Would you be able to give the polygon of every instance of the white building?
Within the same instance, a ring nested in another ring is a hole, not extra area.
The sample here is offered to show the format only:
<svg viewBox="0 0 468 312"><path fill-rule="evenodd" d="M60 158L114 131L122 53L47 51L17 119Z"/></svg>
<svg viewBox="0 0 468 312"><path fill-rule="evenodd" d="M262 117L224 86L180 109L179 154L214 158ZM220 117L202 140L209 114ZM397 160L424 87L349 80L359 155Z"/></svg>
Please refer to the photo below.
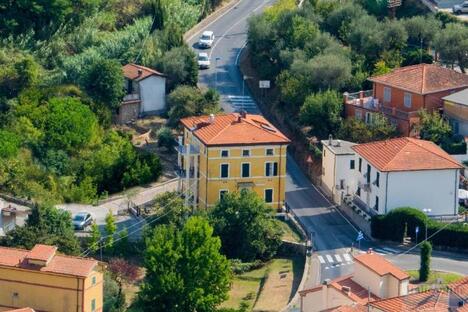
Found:
<svg viewBox="0 0 468 312"><path fill-rule="evenodd" d="M354 180L355 157L355 153L351 146L357 145L351 142L339 140L335 140L331 139L322 141L323 148L322 155L322 188L339 203L343 195L348 194L355 189Z"/></svg>
<svg viewBox="0 0 468 312"><path fill-rule="evenodd" d="M134 64L128 64L123 67L123 71L125 79L125 86L126 94L119 110L119 122L126 122L143 115L156 114L164 111L166 107L166 76L150 68Z"/></svg>
<svg viewBox="0 0 468 312"><path fill-rule="evenodd" d="M439 147L431 142L407 137L355 145L350 148L356 153L354 157L355 163L354 169L342 169L351 171L346 174L340 173L336 176L354 176L353 181L347 184L353 186L350 193L354 198L354 203L370 214L384 214L396 208L403 207L412 207L420 209L429 209L429 216L448 216L457 214L458 204L458 193L460 170L463 166ZM325 173L337 164L324 159Z"/></svg>

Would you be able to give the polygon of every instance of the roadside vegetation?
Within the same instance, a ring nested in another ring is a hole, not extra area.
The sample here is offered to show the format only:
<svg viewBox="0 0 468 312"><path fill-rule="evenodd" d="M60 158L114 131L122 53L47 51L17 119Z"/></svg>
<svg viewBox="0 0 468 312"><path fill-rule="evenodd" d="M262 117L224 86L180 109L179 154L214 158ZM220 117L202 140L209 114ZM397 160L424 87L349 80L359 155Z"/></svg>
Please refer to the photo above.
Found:
<svg viewBox="0 0 468 312"><path fill-rule="evenodd" d="M453 283L463 278L463 276L455 273L442 272L438 271L431 271L427 281L424 282L425 285L441 284L444 285ZM410 282L417 285L421 283L419 276L419 271L417 270L411 270L406 272L411 276L411 278Z"/></svg>

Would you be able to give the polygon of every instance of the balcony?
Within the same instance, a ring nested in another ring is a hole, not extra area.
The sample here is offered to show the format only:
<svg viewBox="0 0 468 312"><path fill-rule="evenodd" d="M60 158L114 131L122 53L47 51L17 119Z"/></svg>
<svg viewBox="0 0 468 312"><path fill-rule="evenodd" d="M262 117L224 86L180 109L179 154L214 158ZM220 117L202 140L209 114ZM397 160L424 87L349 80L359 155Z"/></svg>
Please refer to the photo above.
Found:
<svg viewBox="0 0 468 312"><path fill-rule="evenodd" d="M412 118L417 118L418 116L418 112L416 111L409 112L401 110L398 109L394 107L390 107L382 106L381 109L382 113L383 113L388 116L395 117L399 119L409 120Z"/></svg>
<svg viewBox="0 0 468 312"><path fill-rule="evenodd" d="M373 97L373 90L367 90L365 91L361 91L353 93L345 93L344 96L344 100L345 104L350 105L357 107L366 109L366 110L378 112L379 110L380 104L378 99Z"/></svg>
<svg viewBox="0 0 468 312"><path fill-rule="evenodd" d="M200 154L200 150L198 146L190 144L189 147L189 154L193 156L198 155ZM177 152L178 153L184 156L186 156L188 151L187 150L188 147L185 145L179 145L175 147L175 148Z"/></svg>

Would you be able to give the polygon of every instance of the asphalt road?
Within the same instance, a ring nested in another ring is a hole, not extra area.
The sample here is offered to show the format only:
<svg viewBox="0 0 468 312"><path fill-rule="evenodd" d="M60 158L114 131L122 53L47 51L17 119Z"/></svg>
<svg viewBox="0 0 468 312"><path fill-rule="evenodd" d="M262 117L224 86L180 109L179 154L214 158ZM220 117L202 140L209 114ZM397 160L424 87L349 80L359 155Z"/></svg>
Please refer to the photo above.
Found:
<svg viewBox="0 0 468 312"><path fill-rule="evenodd" d="M313 256L315 269L310 271L321 274L312 274L306 286L312 286L327 278L333 278L353 272L351 247L355 242L358 230L345 219L340 213L314 186L304 175L292 157L288 157L287 170L286 201L310 234L316 251ZM199 85L217 89L221 96L223 109L229 112L244 109L251 113L260 112L247 89L243 90L243 78L238 67L239 56L246 43L247 35L247 21L250 16L261 13L266 7L272 4L275 0L241 0L237 6L227 12L187 41L197 53L201 51L206 52L211 56L212 65L210 69L199 71ZM377 246L369 241L364 239L361 243L361 251L372 247L396 264L406 269L417 269L419 264L419 256L413 254L395 257L403 249ZM452 255L444 254L433 259L433 268L442 270L468 274L468 263L462 260L452 260ZM199 50L196 43L203 30L213 30L216 38L212 49ZM358 252L356 246L354 246L354 252Z"/></svg>

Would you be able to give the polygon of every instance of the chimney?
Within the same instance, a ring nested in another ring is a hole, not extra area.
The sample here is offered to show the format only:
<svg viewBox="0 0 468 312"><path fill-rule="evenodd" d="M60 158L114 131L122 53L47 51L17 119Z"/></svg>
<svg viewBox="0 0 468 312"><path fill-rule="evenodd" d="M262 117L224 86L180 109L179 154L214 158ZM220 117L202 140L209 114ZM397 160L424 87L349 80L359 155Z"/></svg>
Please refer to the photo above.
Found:
<svg viewBox="0 0 468 312"><path fill-rule="evenodd" d="M142 69L138 69L137 73L138 71L138 77L142 76L143 72Z"/></svg>
<svg viewBox="0 0 468 312"><path fill-rule="evenodd" d="M336 140L336 146L339 147L341 146L341 140Z"/></svg>
<svg viewBox="0 0 468 312"><path fill-rule="evenodd" d="M244 110L243 109L240 113L241 118L244 118L245 119L247 115L247 112Z"/></svg>
<svg viewBox="0 0 468 312"><path fill-rule="evenodd" d="M342 286L342 291L344 292L349 296L351 292L351 288L348 286Z"/></svg>
<svg viewBox="0 0 468 312"><path fill-rule="evenodd" d="M209 117L209 123L212 124L214 123L215 119L215 115L214 114L210 114Z"/></svg>
<svg viewBox="0 0 468 312"><path fill-rule="evenodd" d="M332 146L332 136L333 135L329 134L328 145L331 146Z"/></svg>
<svg viewBox="0 0 468 312"><path fill-rule="evenodd" d="M330 285L331 281L330 279L326 279L321 283L324 285Z"/></svg>

